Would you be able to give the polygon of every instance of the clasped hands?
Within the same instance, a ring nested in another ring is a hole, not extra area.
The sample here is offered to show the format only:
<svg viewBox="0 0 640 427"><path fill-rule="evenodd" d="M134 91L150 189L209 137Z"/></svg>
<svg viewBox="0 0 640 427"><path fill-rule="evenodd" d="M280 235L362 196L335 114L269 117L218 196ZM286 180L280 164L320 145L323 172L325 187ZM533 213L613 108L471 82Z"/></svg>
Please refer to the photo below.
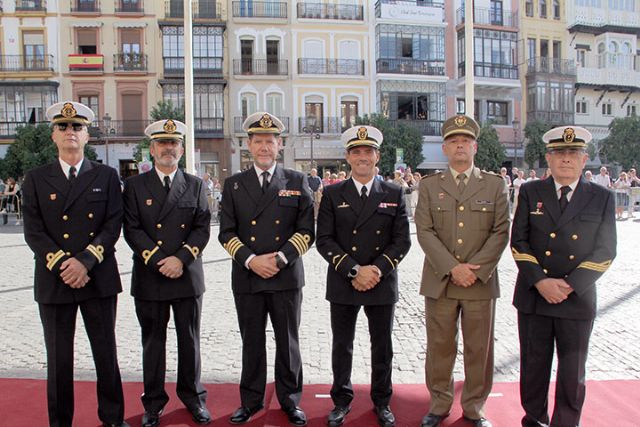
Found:
<svg viewBox="0 0 640 427"><path fill-rule="evenodd" d="M358 274L351 281L353 288L360 292L365 292L374 288L380 281L381 277L381 273L378 267L374 265L369 265L365 266L361 266L358 271Z"/></svg>
<svg viewBox="0 0 640 427"><path fill-rule="evenodd" d="M68 258L61 264L60 269L61 271L60 276L65 284L74 289L83 288L87 284L90 279L86 267L79 261L75 258Z"/></svg>
<svg viewBox="0 0 640 427"><path fill-rule="evenodd" d="M248 264L249 269L255 273L259 276L264 279L268 279L276 275L280 270L277 266L276 260L277 252L267 253L268 254L257 255L250 260Z"/></svg>
<svg viewBox="0 0 640 427"><path fill-rule="evenodd" d="M537 282L535 286L538 291L545 300L550 304L558 304L567 299L574 290L564 279L546 278Z"/></svg>
<svg viewBox="0 0 640 427"><path fill-rule="evenodd" d="M455 266L450 272L450 278L453 284L457 286L464 287L469 287L473 285L478 278L474 271L480 268L480 265L473 264L467 263L462 263Z"/></svg>

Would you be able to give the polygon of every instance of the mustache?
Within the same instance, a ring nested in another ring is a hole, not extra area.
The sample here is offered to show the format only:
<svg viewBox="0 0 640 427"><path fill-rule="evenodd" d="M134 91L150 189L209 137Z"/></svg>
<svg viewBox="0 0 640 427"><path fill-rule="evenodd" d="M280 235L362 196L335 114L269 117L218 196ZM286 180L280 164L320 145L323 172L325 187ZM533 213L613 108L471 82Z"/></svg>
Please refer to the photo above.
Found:
<svg viewBox="0 0 640 427"><path fill-rule="evenodd" d="M175 150L168 149L161 151L161 156L167 155L167 154L172 156L175 157L177 156L177 154Z"/></svg>

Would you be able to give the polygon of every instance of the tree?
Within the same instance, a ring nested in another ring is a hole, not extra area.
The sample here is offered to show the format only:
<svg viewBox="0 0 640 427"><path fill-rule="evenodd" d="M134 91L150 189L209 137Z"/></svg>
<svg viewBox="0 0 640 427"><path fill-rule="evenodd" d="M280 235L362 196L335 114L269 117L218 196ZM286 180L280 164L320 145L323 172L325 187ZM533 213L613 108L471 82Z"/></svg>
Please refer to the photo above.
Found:
<svg viewBox="0 0 640 427"><path fill-rule="evenodd" d="M172 119L184 122L185 118L184 108L180 106L175 106L171 100L161 100L151 109L150 116L154 121L168 119ZM148 151L150 144L150 139L146 137L140 141L133 151L133 157L136 162L142 162L142 155L143 151ZM179 167L183 169L186 167L186 161L184 155L180 160Z"/></svg>
<svg viewBox="0 0 640 427"><path fill-rule="evenodd" d="M58 151L56 146L51 137L52 130L50 125L46 124L32 125L31 124L16 128L16 136L14 142L10 145L4 158L0 163L0 174L4 177L12 176L17 178L23 176L27 171L36 167L53 161L58 158ZM85 158L92 160L96 160L97 156L94 148L86 144L84 151Z"/></svg>
<svg viewBox="0 0 640 427"><path fill-rule="evenodd" d="M640 165L640 117L634 115L629 117L614 119L609 126L609 136L601 141L599 154L604 161L619 163L625 170Z"/></svg>
<svg viewBox="0 0 640 427"><path fill-rule="evenodd" d="M499 139L497 132L493 126L491 121L488 121L481 127L477 142L478 149L474 159L474 164L482 170L498 172L502 165L506 156L505 148Z"/></svg>
<svg viewBox="0 0 640 427"><path fill-rule="evenodd" d="M545 133L553 127L548 123L537 120L527 123L524 130L525 136L528 140L528 143L526 144L524 157L528 165L533 168L535 164L538 160L538 166L542 168L547 166L545 157L546 151L546 146L542 138Z"/></svg>
<svg viewBox="0 0 640 427"><path fill-rule="evenodd" d="M392 124L383 114L373 114L369 116L359 117L356 121L356 125L370 125L375 127L383 133L384 140L380 150L381 159L378 165L380 172L384 175L388 175L392 174L395 168L396 160L396 148L401 148L404 152L403 162L413 169L416 169L419 164L423 162L424 158L422 151L422 136L419 130L401 123L396 125Z"/></svg>

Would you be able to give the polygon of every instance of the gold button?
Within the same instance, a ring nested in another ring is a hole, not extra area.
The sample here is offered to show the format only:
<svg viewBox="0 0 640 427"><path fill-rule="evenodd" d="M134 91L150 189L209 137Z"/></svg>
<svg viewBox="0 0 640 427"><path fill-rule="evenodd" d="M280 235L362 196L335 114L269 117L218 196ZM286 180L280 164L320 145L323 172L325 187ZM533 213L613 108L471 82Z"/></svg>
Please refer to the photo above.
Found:
<svg viewBox="0 0 640 427"><path fill-rule="evenodd" d="M280 224L280 220L275 220L275 224Z"/></svg>
<svg viewBox="0 0 640 427"><path fill-rule="evenodd" d="M356 246L354 246L351 248L354 253L357 249Z"/></svg>
<svg viewBox="0 0 640 427"><path fill-rule="evenodd" d="M257 239L253 236L251 236L250 239L251 241L255 241Z"/></svg>
<svg viewBox="0 0 640 427"><path fill-rule="evenodd" d="M380 230L376 230L376 234L379 235L381 234L381 231Z"/></svg>
<svg viewBox="0 0 640 427"><path fill-rule="evenodd" d="M357 230L354 229L353 232L354 235L357 234Z"/></svg>
<svg viewBox="0 0 640 427"><path fill-rule="evenodd" d="M187 242L183 241L182 240L181 245L183 245Z"/></svg>
<svg viewBox="0 0 640 427"><path fill-rule="evenodd" d="M376 247L375 250L377 251L381 248L378 247Z"/></svg>
<svg viewBox="0 0 640 427"><path fill-rule="evenodd" d="M578 235L575 234L570 237L574 240L577 240L578 239Z"/></svg>
<svg viewBox="0 0 640 427"><path fill-rule="evenodd" d="M550 233L550 237L552 238L556 238L556 233L552 233L554 232Z"/></svg>
<svg viewBox="0 0 640 427"><path fill-rule="evenodd" d="M543 271L546 275L548 272L548 270L547 269L543 269Z"/></svg>
<svg viewBox="0 0 640 427"><path fill-rule="evenodd" d="M92 237L96 234L94 232L90 232L89 235L91 237Z"/></svg>
<svg viewBox="0 0 640 427"><path fill-rule="evenodd" d="M69 234L65 233L63 236L64 239L68 239L70 237Z"/></svg>
<svg viewBox="0 0 640 427"><path fill-rule="evenodd" d="M483 212L487 210L486 207L483 207L482 210Z"/></svg>
<svg viewBox="0 0 640 427"><path fill-rule="evenodd" d="M575 258L575 256L574 255L570 255L569 258L570 260L574 260Z"/></svg>
<svg viewBox="0 0 640 427"><path fill-rule="evenodd" d="M278 237L277 235L275 238L275 241L279 241L280 239L279 235Z"/></svg>
<svg viewBox="0 0 640 427"><path fill-rule="evenodd" d="M401 253L399 257L402 258L403 258L404 255L402 254Z"/></svg>
<svg viewBox="0 0 640 427"><path fill-rule="evenodd" d="M93 213L89 213L88 216L89 219L91 219L95 216L94 215Z"/></svg>
<svg viewBox="0 0 640 427"><path fill-rule="evenodd" d="M464 223L462 222L461 222L457 225L461 228L464 227Z"/></svg>
<svg viewBox="0 0 640 427"><path fill-rule="evenodd" d="M185 224L181 224L180 227L184 229L185 228Z"/></svg>
<svg viewBox="0 0 640 427"><path fill-rule="evenodd" d="M252 220L251 223L251 225L256 225L256 221L254 220Z"/></svg>
<svg viewBox="0 0 640 427"><path fill-rule="evenodd" d="M159 229L162 228L162 224L159 223L155 226Z"/></svg>
<svg viewBox="0 0 640 427"><path fill-rule="evenodd" d="M463 240L462 239L458 239L457 242L458 244L462 244L463 242Z"/></svg>
<svg viewBox="0 0 640 427"><path fill-rule="evenodd" d="M157 245L160 246L164 243L160 240L158 242L157 240Z"/></svg>
<svg viewBox="0 0 640 427"><path fill-rule="evenodd" d="M334 254L332 252L328 252L327 254L328 256L332 256Z"/></svg>
<svg viewBox="0 0 640 427"><path fill-rule="evenodd" d="M460 259L461 258L460 255L456 255L456 259Z"/></svg>
<svg viewBox="0 0 640 427"><path fill-rule="evenodd" d="M464 206L460 206L459 209L459 211L464 211L465 210Z"/></svg>
<svg viewBox="0 0 640 427"><path fill-rule="evenodd" d="M549 251L545 251L545 255L548 256L552 255L551 254L551 252Z"/></svg>
<svg viewBox="0 0 640 427"><path fill-rule="evenodd" d="M66 252L66 256L71 256L71 253L70 252Z"/></svg>
<svg viewBox="0 0 640 427"><path fill-rule="evenodd" d="M69 220L68 219L68 216L67 215L63 215L62 219L65 221Z"/></svg>

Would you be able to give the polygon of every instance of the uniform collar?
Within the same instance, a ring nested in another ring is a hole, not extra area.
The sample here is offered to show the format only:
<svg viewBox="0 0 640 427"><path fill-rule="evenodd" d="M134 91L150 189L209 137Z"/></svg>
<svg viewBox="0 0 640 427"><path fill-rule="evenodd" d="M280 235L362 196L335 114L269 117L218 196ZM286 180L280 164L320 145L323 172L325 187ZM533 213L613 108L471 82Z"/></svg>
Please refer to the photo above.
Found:
<svg viewBox="0 0 640 427"><path fill-rule="evenodd" d="M177 167L173 172L168 175L167 175L162 172L157 168L154 167L155 170L162 184L164 185L164 177L169 175L170 181L172 183L177 172Z"/></svg>
<svg viewBox="0 0 640 427"><path fill-rule="evenodd" d="M76 176L78 175L83 163L84 159L83 157L76 165L70 165L66 162L60 158L59 157L59 162L62 168L63 172L67 179L69 178L69 171L71 167L71 166L75 166L76 170Z"/></svg>

